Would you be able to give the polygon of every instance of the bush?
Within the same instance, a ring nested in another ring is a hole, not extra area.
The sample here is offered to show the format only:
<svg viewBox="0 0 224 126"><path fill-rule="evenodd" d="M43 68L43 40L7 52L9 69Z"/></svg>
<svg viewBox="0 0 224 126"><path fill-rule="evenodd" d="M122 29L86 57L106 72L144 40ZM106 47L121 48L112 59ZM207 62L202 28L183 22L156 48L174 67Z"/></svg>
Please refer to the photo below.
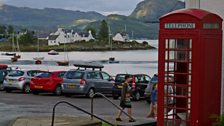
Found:
<svg viewBox="0 0 224 126"><path fill-rule="evenodd" d="M215 119L215 123L214 121L213 126L224 126L224 114L222 115L212 115L211 118Z"/></svg>

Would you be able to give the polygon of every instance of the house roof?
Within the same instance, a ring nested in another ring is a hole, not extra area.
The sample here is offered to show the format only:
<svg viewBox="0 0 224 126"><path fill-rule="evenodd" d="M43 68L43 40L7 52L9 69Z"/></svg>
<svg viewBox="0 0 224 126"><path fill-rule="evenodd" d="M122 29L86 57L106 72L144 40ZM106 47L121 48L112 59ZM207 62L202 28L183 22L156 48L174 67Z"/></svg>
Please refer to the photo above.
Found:
<svg viewBox="0 0 224 126"><path fill-rule="evenodd" d="M52 40L56 40L59 35L49 35L49 38L47 39Z"/></svg>
<svg viewBox="0 0 224 126"><path fill-rule="evenodd" d="M88 37L89 35L89 33L85 32L84 32L77 33L81 36L84 37Z"/></svg>

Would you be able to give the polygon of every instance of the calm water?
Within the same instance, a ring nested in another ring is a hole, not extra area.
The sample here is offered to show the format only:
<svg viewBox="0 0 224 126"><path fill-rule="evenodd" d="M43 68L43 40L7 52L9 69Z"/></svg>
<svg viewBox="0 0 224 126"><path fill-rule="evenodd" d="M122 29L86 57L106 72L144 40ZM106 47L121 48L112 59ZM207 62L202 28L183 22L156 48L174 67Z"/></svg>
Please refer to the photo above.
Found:
<svg viewBox="0 0 224 126"><path fill-rule="evenodd" d="M11 57L7 56L0 55L0 63L8 64L10 66L17 66L21 68L22 69L34 69L51 70L49 71L56 70L66 70L75 68L73 65L74 62L79 61L85 61L89 62L93 61L101 63L105 66L103 70L114 76L115 75L119 73L143 73L147 74L151 76L155 73L157 73L158 65L157 66L158 60L158 50L138 50L136 51L115 51L109 52L111 51L99 52L70 52L66 53L62 52L59 52L59 55L48 55L47 52L42 52L38 53L34 52L24 52L18 53L21 55L21 59L19 59L19 61L15 63L11 63L10 58ZM61 61L65 59L67 59L67 54L70 62L70 66L65 67L63 66L57 66L56 60L57 61ZM33 58L39 56L44 57L43 64L39 65L35 65L34 62ZM118 62L120 63L116 64L109 64L107 61L109 57L115 57Z"/></svg>

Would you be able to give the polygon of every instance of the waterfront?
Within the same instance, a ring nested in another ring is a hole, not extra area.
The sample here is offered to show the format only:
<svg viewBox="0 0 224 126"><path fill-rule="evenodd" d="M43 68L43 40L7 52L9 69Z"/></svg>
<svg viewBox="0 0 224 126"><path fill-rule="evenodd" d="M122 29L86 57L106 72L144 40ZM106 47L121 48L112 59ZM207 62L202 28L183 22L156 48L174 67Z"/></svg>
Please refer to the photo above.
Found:
<svg viewBox="0 0 224 126"><path fill-rule="evenodd" d="M158 50L156 49L152 49L150 50L142 50L120 51L112 51L82 52L77 51L75 52L63 52L59 52L59 55L48 55L47 52L39 52L41 53L33 52L24 52L18 53L21 55L21 59L18 60L18 62L12 63L9 56L0 55L0 63L3 64L7 64L10 66L17 66L22 69L32 69L51 70L49 71L56 70L63 70L76 69L73 65L73 63L78 61L95 62L101 63L105 66L103 70L109 73L113 76L117 74L118 73L142 73L147 74L151 76L155 73L157 73L158 65ZM67 54L70 62L70 66L57 66L57 61L61 61L65 59L67 59ZM33 58L39 56L44 57L43 64L39 65L35 65L34 62ZM109 58L110 57L115 57L118 62L120 63L116 64L110 64L107 62Z"/></svg>

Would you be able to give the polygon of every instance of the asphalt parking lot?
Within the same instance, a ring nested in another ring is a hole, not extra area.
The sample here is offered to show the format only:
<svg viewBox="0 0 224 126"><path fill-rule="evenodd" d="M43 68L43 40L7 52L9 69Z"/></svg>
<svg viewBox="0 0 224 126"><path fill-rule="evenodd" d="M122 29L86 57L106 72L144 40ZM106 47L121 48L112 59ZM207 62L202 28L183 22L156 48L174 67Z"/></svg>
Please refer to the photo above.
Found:
<svg viewBox="0 0 224 126"><path fill-rule="evenodd" d="M51 115L54 104L55 104L60 101L65 101L69 102L90 112L90 106L91 101L90 98L87 98L83 96L74 96L70 97L60 96L55 96L51 94L46 94L48 93L38 95L28 94L24 94L20 92L17 92L7 93L3 91L0 91L0 125L2 126L6 126L14 119L18 117L24 116L41 115ZM117 113L118 110L107 101L105 100L101 97L98 97L94 99L94 114L100 115L98 116L101 117L105 117L109 116L112 117L116 117ZM144 100L142 100L137 102L133 101L132 103L133 109L133 116L136 118L145 118L149 109L149 104ZM74 109L64 104L62 104L57 107L56 111L56 115L82 116L89 116L79 111ZM119 100L114 100L110 97L109 97L115 104L119 105ZM123 118L128 118L124 116L123 116Z"/></svg>

